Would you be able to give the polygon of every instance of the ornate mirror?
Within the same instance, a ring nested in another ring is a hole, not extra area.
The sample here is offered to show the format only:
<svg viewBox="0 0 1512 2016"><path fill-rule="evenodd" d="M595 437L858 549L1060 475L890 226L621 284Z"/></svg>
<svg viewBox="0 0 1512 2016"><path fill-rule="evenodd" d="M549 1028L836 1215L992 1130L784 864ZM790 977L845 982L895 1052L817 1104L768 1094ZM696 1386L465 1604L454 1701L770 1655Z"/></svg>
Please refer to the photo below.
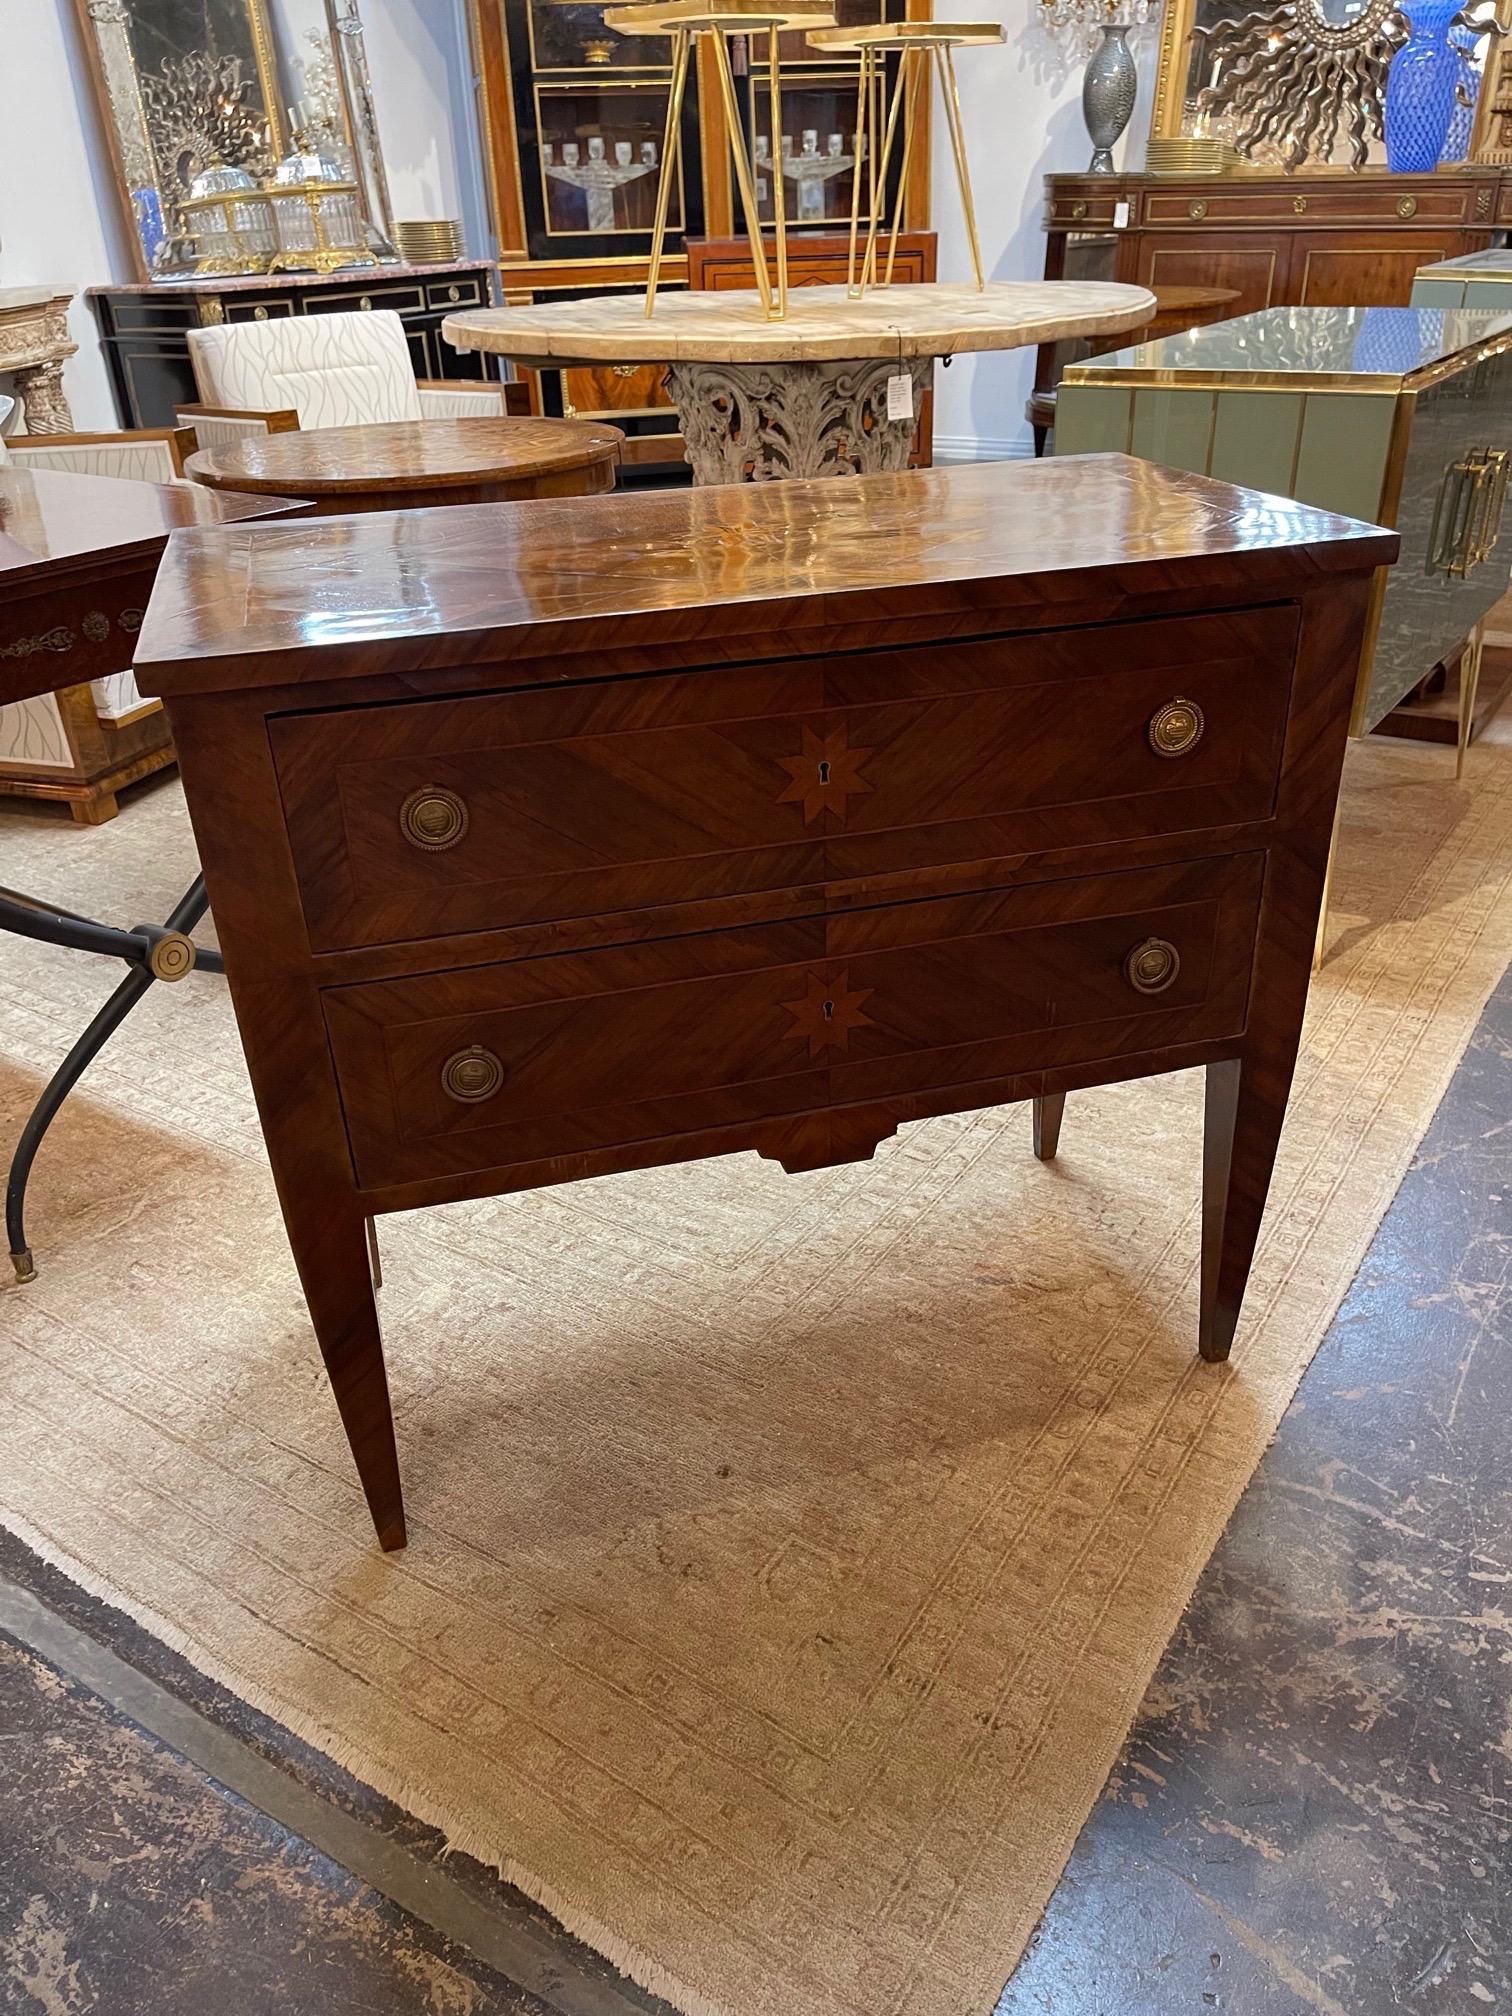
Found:
<svg viewBox="0 0 1512 2016"><path fill-rule="evenodd" d="M320 164L321 175L356 185L356 207L369 254L392 258L392 224L356 0L77 0L87 52L142 279L167 278L184 269L177 250L203 215L186 215L185 206L217 186L231 194L291 175L290 160ZM258 270L247 258L222 270ZM259 226L249 227L255 253Z"/></svg>

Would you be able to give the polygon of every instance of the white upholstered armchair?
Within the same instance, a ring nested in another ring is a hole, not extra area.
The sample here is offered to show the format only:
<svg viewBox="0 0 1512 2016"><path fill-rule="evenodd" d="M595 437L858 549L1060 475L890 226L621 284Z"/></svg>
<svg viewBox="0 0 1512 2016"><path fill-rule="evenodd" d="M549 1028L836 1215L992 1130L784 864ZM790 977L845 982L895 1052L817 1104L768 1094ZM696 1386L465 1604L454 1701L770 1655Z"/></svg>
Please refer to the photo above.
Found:
<svg viewBox="0 0 1512 2016"><path fill-rule="evenodd" d="M524 388L416 381L401 318L390 310L288 317L262 322L226 323L189 331L189 347L202 404L178 409L180 423L194 428L201 447L213 448L250 433L383 423L434 418L497 417L513 409L506 395Z"/></svg>

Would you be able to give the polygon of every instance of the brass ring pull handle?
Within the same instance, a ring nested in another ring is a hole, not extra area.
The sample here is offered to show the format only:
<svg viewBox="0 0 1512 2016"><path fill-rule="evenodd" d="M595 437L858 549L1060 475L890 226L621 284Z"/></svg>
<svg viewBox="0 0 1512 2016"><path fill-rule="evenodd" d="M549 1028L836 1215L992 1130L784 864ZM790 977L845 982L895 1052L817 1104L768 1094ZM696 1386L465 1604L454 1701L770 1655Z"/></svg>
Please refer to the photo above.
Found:
<svg viewBox="0 0 1512 2016"><path fill-rule="evenodd" d="M468 813L464 801L455 793L443 787L431 785L415 790L405 799L399 814L400 829L405 839L415 846L427 851L441 851L456 845L468 830Z"/></svg>
<svg viewBox="0 0 1512 2016"><path fill-rule="evenodd" d="M1397 200L1396 208L1398 216L1405 220L1410 219L1417 214L1418 204L1417 197L1410 195L1405 195Z"/></svg>
<svg viewBox="0 0 1512 2016"><path fill-rule="evenodd" d="M1177 695L1159 707L1149 721L1147 731L1150 746L1159 757L1173 758L1187 754L1200 740L1205 730L1205 716L1197 704Z"/></svg>
<svg viewBox="0 0 1512 2016"><path fill-rule="evenodd" d="M1191 201L1188 205L1188 217L1194 221L1200 221L1205 218L1208 213L1208 204L1206 200L1198 198Z"/></svg>
<svg viewBox="0 0 1512 2016"><path fill-rule="evenodd" d="M449 1057L442 1066L441 1085L447 1096L462 1103L473 1104L489 1099L503 1084L505 1075L503 1066L496 1055L482 1046L474 1045Z"/></svg>
<svg viewBox="0 0 1512 2016"><path fill-rule="evenodd" d="M1175 947L1166 940L1152 937L1143 941L1129 952L1124 962L1124 975L1131 986L1141 993L1153 995L1164 991L1174 983L1180 971L1180 957Z"/></svg>

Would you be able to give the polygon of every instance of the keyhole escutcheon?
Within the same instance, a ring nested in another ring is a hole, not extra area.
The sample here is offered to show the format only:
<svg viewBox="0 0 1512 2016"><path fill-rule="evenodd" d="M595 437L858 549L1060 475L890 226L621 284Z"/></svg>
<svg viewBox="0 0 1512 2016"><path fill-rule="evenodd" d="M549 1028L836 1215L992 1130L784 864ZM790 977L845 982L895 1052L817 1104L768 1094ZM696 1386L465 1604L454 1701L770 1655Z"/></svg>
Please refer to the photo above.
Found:
<svg viewBox="0 0 1512 2016"><path fill-rule="evenodd" d="M826 786L830 783L831 767L829 759L821 759L818 764L818 776L821 786Z"/></svg>
<svg viewBox="0 0 1512 2016"><path fill-rule="evenodd" d="M824 1018L828 1021L833 1019L835 1005L833 999L826 999L822 1005L822 1010Z"/></svg>

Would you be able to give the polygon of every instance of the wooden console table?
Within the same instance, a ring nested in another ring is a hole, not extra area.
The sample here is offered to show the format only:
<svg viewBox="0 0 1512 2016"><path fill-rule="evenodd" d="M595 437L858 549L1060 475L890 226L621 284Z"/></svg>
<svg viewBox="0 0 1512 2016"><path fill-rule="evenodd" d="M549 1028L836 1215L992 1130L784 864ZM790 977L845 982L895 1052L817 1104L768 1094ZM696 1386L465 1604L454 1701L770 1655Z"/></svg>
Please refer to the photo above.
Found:
<svg viewBox="0 0 1512 2016"><path fill-rule="evenodd" d="M1222 1360L1234 1334L1292 1077L1357 662L1374 571L1396 555L1394 534L1117 455L274 526L176 537L160 572L136 664L142 687L166 699L289 1239L380 1542L403 1545L404 1513L366 1235L373 1214L752 1148L794 1171L865 1158L904 1121L1034 1098L1038 1148L1052 1155L1067 1090L1191 1066L1208 1067L1200 1350Z"/></svg>

